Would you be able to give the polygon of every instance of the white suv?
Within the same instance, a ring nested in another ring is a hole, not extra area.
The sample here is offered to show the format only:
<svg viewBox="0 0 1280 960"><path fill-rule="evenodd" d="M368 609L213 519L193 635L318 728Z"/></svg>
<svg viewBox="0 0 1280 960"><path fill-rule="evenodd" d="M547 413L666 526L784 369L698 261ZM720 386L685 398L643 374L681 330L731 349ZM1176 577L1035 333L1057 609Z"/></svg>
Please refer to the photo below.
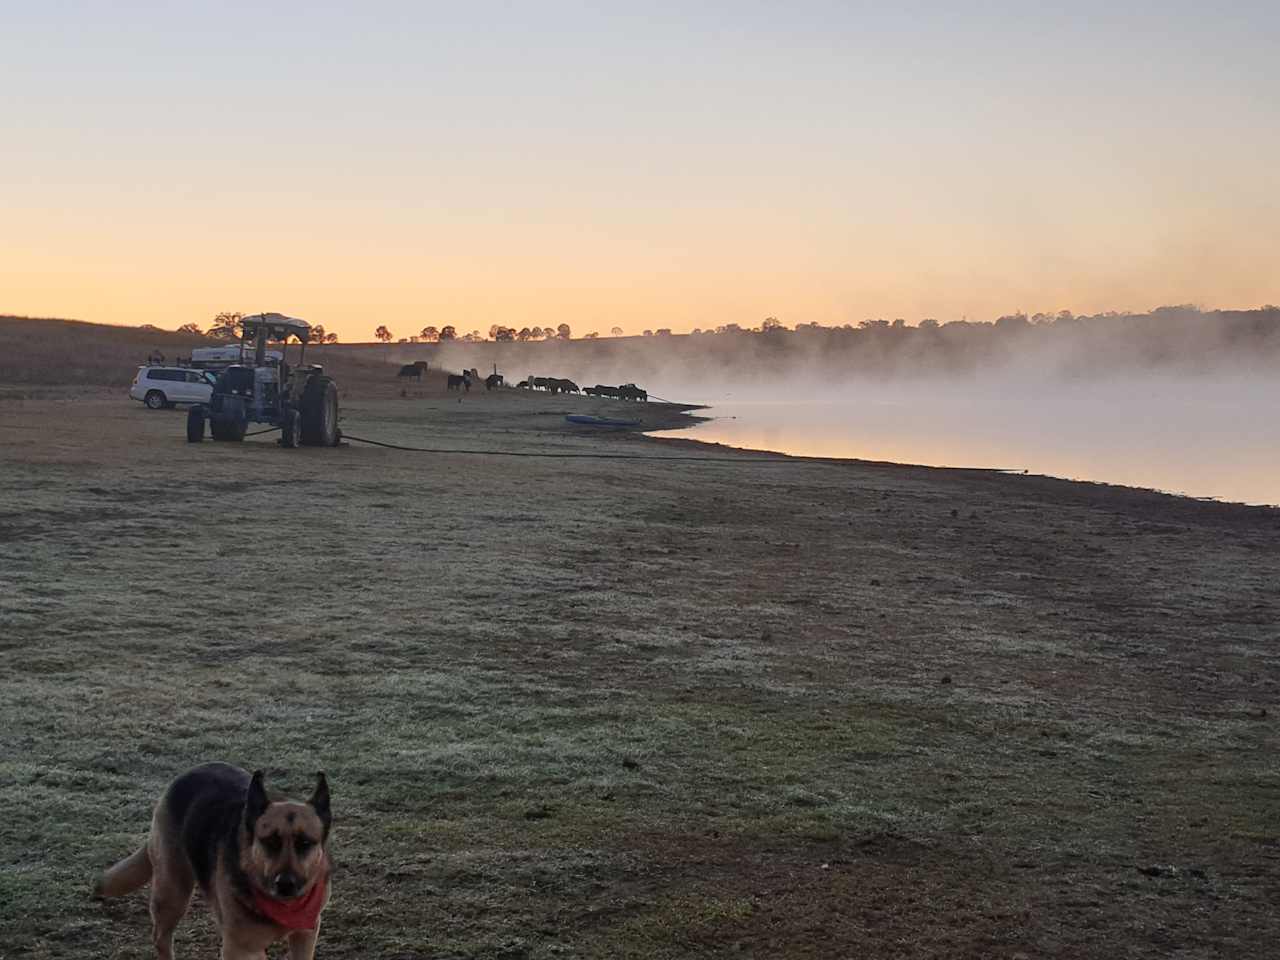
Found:
<svg viewBox="0 0 1280 960"><path fill-rule="evenodd" d="M156 366L144 366L139 368L129 392L130 398L143 402L149 408L155 410L171 407L178 403L209 403L216 377L212 372L180 367Z"/></svg>

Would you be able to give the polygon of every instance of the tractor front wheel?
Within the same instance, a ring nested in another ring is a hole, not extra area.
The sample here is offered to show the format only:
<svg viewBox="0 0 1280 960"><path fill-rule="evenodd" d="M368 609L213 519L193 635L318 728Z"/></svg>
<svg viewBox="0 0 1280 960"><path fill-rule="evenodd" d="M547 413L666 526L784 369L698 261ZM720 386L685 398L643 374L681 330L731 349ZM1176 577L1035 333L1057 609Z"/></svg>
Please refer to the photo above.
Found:
<svg viewBox="0 0 1280 960"><path fill-rule="evenodd" d="M340 436L338 429L338 400L336 384L331 378L322 377L312 377L304 389L301 405L301 443L308 446L336 446Z"/></svg>
<svg viewBox="0 0 1280 960"><path fill-rule="evenodd" d="M233 442L243 441L246 431L246 425L241 421L226 421L210 420L210 432L213 439L218 441Z"/></svg>
<svg viewBox="0 0 1280 960"><path fill-rule="evenodd" d="M247 428L247 418L243 400L239 397L227 396L222 398L220 415L210 418L210 431L214 440L236 442L243 441Z"/></svg>
<svg viewBox="0 0 1280 960"><path fill-rule="evenodd" d="M187 441L193 443L197 443L203 440L205 428L205 417L203 408L199 406L194 406L188 411L187 426Z"/></svg>

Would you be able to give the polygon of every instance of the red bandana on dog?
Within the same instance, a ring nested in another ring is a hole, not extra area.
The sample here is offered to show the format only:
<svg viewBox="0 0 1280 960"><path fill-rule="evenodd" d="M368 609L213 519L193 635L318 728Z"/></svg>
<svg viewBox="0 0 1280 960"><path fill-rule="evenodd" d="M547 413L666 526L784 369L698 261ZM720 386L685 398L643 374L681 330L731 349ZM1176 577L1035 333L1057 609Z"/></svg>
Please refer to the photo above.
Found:
<svg viewBox="0 0 1280 960"><path fill-rule="evenodd" d="M320 913L325 903L325 894L327 887L327 876L321 876L306 895L289 900L280 900L269 897L258 891L254 891L254 906L257 911L275 923L290 930L312 930L316 928Z"/></svg>

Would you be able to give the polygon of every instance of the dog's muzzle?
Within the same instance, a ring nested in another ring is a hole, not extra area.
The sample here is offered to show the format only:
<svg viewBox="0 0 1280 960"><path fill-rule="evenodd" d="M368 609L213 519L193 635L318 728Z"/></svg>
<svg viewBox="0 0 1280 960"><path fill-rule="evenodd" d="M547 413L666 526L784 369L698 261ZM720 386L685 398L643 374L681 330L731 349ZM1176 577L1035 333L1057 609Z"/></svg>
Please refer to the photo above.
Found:
<svg viewBox="0 0 1280 960"><path fill-rule="evenodd" d="M285 899L296 897L301 893L304 885L303 880L291 872L283 872L274 876L272 884L274 894L278 897Z"/></svg>

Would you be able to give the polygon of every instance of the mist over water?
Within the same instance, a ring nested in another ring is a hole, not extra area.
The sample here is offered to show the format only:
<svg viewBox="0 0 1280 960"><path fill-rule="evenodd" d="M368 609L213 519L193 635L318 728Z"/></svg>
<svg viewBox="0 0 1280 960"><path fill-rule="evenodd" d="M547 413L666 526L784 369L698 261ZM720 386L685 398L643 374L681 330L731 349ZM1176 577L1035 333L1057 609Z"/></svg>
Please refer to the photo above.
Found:
<svg viewBox="0 0 1280 960"><path fill-rule="evenodd" d="M654 393L709 404L710 422L665 435L801 455L844 457L939 466L997 468L1157 489L1174 493L1259 504L1280 504L1280 378L1251 375L1178 376L1143 373L1097 379L1043 378L1003 370L978 376L933 379L897 378L826 385L806 378L738 383L660 384Z"/></svg>
<svg viewBox="0 0 1280 960"><path fill-rule="evenodd" d="M795 454L859 458L941 466L997 468L1134 486L1249 503L1280 504L1280 306L1244 311L1207 311L1177 305L1139 314L1049 318L1014 315L990 323L958 322L915 328L871 320L857 328L804 328L564 342L442 345L434 356L448 365L497 364L509 374L569 377L582 385L635 382L656 398L709 405L712 421L677 433L688 438Z"/></svg>

